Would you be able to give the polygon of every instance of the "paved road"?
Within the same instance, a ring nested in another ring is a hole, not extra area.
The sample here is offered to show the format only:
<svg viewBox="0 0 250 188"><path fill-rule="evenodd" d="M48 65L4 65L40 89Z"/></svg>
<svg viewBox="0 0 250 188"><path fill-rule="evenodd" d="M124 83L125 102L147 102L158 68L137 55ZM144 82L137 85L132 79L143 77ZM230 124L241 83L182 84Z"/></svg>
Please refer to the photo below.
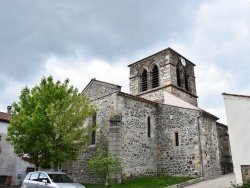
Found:
<svg viewBox="0 0 250 188"><path fill-rule="evenodd" d="M211 180L202 181L202 182L189 186L185 187L186 188L228 188L232 187L232 186L231 182L235 183L235 180L234 173L229 173L231 174L224 175L218 178Z"/></svg>

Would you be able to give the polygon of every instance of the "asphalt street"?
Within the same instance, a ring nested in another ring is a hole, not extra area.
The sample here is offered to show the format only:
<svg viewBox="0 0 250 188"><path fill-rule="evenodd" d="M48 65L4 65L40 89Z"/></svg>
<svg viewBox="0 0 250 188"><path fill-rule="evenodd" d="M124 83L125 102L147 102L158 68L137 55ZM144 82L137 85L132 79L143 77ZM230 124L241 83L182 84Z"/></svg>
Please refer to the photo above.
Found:
<svg viewBox="0 0 250 188"><path fill-rule="evenodd" d="M186 188L230 188L232 187L232 183L235 183L235 178L234 173L230 173L230 174L220 176L220 177L215 179L203 181L193 185L185 187Z"/></svg>

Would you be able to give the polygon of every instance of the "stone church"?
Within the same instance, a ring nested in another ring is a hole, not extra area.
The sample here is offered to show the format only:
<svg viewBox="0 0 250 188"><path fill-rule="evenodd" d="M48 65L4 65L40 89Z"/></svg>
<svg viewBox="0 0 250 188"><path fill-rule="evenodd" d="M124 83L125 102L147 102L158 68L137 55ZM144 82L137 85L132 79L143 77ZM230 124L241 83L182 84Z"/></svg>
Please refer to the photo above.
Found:
<svg viewBox="0 0 250 188"><path fill-rule="evenodd" d="M227 130L227 126L217 122L218 118L212 114L198 107L197 98L194 68L195 64L171 48L163 50L138 61L128 65L130 72L129 83L130 81L130 94L121 91L121 86L114 84L92 79L83 91L97 107L96 115L87 122L98 126L97 130L92 132L92 141L86 150L82 151L79 157L68 172L78 179L80 182L93 183L98 179L87 167L87 163L93 156L99 147L106 149L110 152L117 155L121 159L123 166L122 172L117 175L124 179L143 176L169 175L214 178L221 174L232 170L230 165L232 165Z"/></svg>

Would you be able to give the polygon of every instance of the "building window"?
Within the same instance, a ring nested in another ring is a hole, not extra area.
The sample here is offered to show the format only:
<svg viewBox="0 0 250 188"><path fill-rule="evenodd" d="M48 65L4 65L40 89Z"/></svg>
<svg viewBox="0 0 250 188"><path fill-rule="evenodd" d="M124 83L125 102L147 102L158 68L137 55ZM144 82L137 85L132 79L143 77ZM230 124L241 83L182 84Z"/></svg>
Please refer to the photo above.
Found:
<svg viewBox="0 0 250 188"><path fill-rule="evenodd" d="M27 175L29 172L34 172L35 170L35 168L27 167L26 171Z"/></svg>
<svg viewBox="0 0 250 188"><path fill-rule="evenodd" d="M148 133L148 137L151 137L151 126L150 117L148 117L147 120Z"/></svg>
<svg viewBox="0 0 250 188"><path fill-rule="evenodd" d="M92 131L91 140L91 145L94 145L96 142L96 131L95 130ZM92 118L92 126L94 130L96 128L96 112Z"/></svg>
<svg viewBox="0 0 250 188"><path fill-rule="evenodd" d="M180 88L182 84L181 83L181 74L180 69L178 66L176 69L177 83L177 84Z"/></svg>
<svg viewBox="0 0 250 188"><path fill-rule="evenodd" d="M155 65L154 64L152 71L152 88L155 88L159 86L159 74L158 67Z"/></svg>
<svg viewBox="0 0 250 188"><path fill-rule="evenodd" d="M6 185L7 183L7 178L9 177L5 176L0 176L0 185L3 186L1 185Z"/></svg>
<svg viewBox="0 0 250 188"><path fill-rule="evenodd" d="M145 69L144 69L141 76L141 91L146 91L148 88L147 74L147 70Z"/></svg>
<svg viewBox="0 0 250 188"><path fill-rule="evenodd" d="M179 146L179 137L178 132L175 132L175 146Z"/></svg>
<svg viewBox="0 0 250 188"><path fill-rule="evenodd" d="M189 90L189 77L187 73L185 73L185 88L188 92Z"/></svg>

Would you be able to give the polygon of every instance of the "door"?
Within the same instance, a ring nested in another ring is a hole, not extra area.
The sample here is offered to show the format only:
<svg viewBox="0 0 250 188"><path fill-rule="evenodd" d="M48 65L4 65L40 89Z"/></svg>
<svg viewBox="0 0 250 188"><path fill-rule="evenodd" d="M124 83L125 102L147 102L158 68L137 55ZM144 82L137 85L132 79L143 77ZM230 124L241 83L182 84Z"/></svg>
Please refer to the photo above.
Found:
<svg viewBox="0 0 250 188"><path fill-rule="evenodd" d="M8 186L11 186L12 178L12 176L8 176L7 178L7 182L6 180Z"/></svg>
<svg viewBox="0 0 250 188"><path fill-rule="evenodd" d="M25 180L25 184L27 188L37 188L38 180L39 172L35 172L33 173L32 173L28 180Z"/></svg>
<svg viewBox="0 0 250 188"><path fill-rule="evenodd" d="M37 187L35 188L55 188L55 186L53 186L53 185L50 181L47 175L47 174L41 172L38 178L37 185ZM43 181L47 180L46 181L46 182Z"/></svg>

